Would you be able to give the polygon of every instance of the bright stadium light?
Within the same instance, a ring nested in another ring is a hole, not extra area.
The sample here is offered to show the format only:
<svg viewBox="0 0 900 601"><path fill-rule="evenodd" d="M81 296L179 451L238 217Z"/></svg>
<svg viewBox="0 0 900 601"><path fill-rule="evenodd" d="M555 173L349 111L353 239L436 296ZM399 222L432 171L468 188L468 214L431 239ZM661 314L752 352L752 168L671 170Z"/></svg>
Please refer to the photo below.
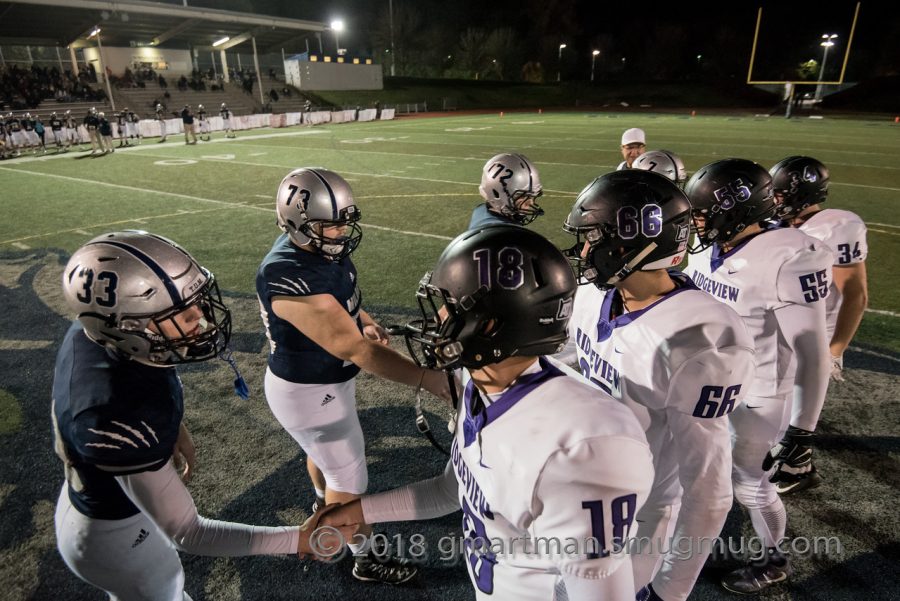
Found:
<svg viewBox="0 0 900 601"><path fill-rule="evenodd" d="M211 46L215 47L219 46L229 41L230 40L230 36L226 36L222 38L213 42Z"/></svg>
<svg viewBox="0 0 900 601"><path fill-rule="evenodd" d="M838 38L838 34L822 34L820 45L824 48L823 53L823 57L821 67L819 71L818 83L814 99L816 101L820 101L821 99L823 88L822 82L827 60L827 56L829 48L835 45L834 39Z"/></svg>
<svg viewBox="0 0 900 601"><path fill-rule="evenodd" d="M596 49L592 51L591 70L591 76L590 81L593 82L595 78L595 62L597 57L600 53L600 51Z"/></svg>
<svg viewBox="0 0 900 601"><path fill-rule="evenodd" d="M344 21L340 19L336 19L331 21L330 27L334 33L336 48L336 54L340 56L341 52L339 41L339 34L344 31Z"/></svg>
<svg viewBox="0 0 900 601"><path fill-rule="evenodd" d="M95 26L89 34L88 39L98 36L101 31L101 29L99 26Z"/></svg>
<svg viewBox="0 0 900 601"><path fill-rule="evenodd" d="M564 43L559 44L558 57L558 63L557 82L561 82L561 64L562 50L568 46Z"/></svg>

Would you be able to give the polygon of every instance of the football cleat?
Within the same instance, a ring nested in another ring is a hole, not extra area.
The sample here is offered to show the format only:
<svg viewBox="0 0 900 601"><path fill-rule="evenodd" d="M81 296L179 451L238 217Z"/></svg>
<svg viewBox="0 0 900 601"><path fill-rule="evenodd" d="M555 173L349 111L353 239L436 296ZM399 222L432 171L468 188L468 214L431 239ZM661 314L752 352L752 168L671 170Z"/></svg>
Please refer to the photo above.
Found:
<svg viewBox="0 0 900 601"><path fill-rule="evenodd" d="M760 592L772 586L786 581L792 572L789 560L784 556L770 557L766 562L753 564L734 571L723 577L721 583L726 590L739 594L752 594Z"/></svg>
<svg viewBox="0 0 900 601"><path fill-rule="evenodd" d="M366 554L355 558L352 574L355 579L365 582L379 582L394 585L399 585L407 582L414 578L418 572L418 568L412 564L409 560L376 553L373 548Z"/></svg>

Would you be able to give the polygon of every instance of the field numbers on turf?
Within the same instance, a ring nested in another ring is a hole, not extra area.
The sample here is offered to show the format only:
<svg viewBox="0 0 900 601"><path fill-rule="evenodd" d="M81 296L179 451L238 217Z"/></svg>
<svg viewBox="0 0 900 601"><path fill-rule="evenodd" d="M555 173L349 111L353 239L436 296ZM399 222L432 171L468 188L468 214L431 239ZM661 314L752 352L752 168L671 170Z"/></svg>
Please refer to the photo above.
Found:
<svg viewBox="0 0 900 601"><path fill-rule="evenodd" d="M444 130L447 132L467 132L484 130L488 130L492 128L492 126L487 126L483 127L468 127L448 128Z"/></svg>
<svg viewBox="0 0 900 601"><path fill-rule="evenodd" d="M186 159L167 159L163 160L154 161L154 165L167 166L178 166L196 164L197 162L196 160Z"/></svg>
<svg viewBox="0 0 900 601"><path fill-rule="evenodd" d="M397 137L370 137L359 139L351 139L341 140L342 143L357 144L366 144L374 142L384 142L397 141L408 138L408 136L399 136Z"/></svg>

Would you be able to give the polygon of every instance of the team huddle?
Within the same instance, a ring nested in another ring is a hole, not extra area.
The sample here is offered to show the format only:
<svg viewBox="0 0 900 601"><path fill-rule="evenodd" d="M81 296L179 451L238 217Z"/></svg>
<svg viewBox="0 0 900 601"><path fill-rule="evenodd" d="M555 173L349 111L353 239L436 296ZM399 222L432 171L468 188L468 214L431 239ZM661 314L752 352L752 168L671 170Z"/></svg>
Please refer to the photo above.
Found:
<svg viewBox="0 0 900 601"><path fill-rule="evenodd" d="M275 196L279 235L257 271L256 290L269 349L264 392L273 416L304 451L316 501L304 525L266 527L213 520L199 515L185 483L193 470L194 444L183 420L183 392L176 365L220 358L231 363L231 317L213 274L173 241L142 231L113 232L93 239L74 252L63 273L64 298L77 317L58 352L53 389L53 425L66 476L56 508L57 547L72 573L118 600L190 600L178 551L217 556L281 554L328 558L349 547L356 580L399 585L416 579L417 565L379 545L372 524L431 519L461 510L466 566L476 599L686 600L736 499L746 509L766 557L722 577L722 587L734 593L756 593L791 577L791 557L783 551L788 517L780 496L818 487L823 481L813 462L814 436L829 382L842 380L843 357L866 307L866 226L854 213L819 206L827 199L829 172L812 157L792 156L767 169L747 159L718 159L688 177L681 159L667 150L646 151L644 131L634 128L622 136L623 164L584 187L562 225L573 244L563 250L526 226L545 213L538 204L543 189L536 166L520 153L500 153L486 162L470 226L447 246L413 293L421 315L399 330L410 356L392 349L388 330L366 312L352 255L363 239L362 212L346 179L326 168L296 168L283 179ZM360 370L441 398L452 408L450 457L442 474L389 491L369 495L365 442L356 407L356 377ZM582 543L555 549L538 544L547 539ZM675 539L692 541L689 555L669 543Z"/></svg>

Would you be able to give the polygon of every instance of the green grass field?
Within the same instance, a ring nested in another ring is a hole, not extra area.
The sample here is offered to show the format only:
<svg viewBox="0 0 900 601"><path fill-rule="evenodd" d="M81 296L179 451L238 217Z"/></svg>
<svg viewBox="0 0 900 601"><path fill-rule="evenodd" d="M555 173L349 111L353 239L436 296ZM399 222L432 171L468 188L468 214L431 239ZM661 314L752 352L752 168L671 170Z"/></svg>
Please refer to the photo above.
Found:
<svg viewBox="0 0 900 601"><path fill-rule="evenodd" d="M67 571L56 553L53 538L53 508L63 476L50 439L49 392L55 347L65 331L67 316L58 285L62 266L75 248L95 235L118 229L145 229L177 240L214 272L235 313L237 357L255 394L249 403L230 395L230 372L218 364L185 370L187 419L199 448L199 473L190 488L205 515L266 524L297 521L312 501L300 452L270 414L261 393L266 348L254 296L254 272L276 236L273 196L282 177L295 166L325 166L348 178L363 213L364 240L355 255L366 309L387 323L406 317L413 311L416 285L451 238L464 229L478 197L481 166L499 151L522 151L539 167L545 193L541 203L547 214L531 226L562 246L571 243L560 227L579 190L622 160L617 146L622 129L644 127L651 147L678 152L691 172L709 161L732 156L752 159L767 167L790 154L811 154L831 167L832 185L828 206L855 210L868 224L870 306L848 359L848 384L831 392L821 426L821 465L829 486L789 503L792 535L840 535L846 554L799 563L794 583L770 593L770 599L860 599L864 590L897 598L898 513L887 508L897 489L898 364L900 360L900 279L895 258L899 253L900 127L888 122L709 117L688 118L647 114L515 114L411 119L361 124L239 132L239 138L185 147L178 136L95 159L76 153L0 162L4 218L0 223L0 294L7 308L0 317L0 466L0 584L7 599L100 599ZM360 588L340 566L302 566L283 559L251 558L234 560L184 557L189 589L194 599L357 598L416 599L472 599L464 568L430 560L421 585L408 589ZM380 490L439 472L443 459L414 433L410 393L363 376L359 402L369 446L371 489ZM390 532L425 532L435 538L458 531L456 516L428 524L390 526ZM691 599L727 598L706 575ZM737 509L728 527L741 532Z"/></svg>

